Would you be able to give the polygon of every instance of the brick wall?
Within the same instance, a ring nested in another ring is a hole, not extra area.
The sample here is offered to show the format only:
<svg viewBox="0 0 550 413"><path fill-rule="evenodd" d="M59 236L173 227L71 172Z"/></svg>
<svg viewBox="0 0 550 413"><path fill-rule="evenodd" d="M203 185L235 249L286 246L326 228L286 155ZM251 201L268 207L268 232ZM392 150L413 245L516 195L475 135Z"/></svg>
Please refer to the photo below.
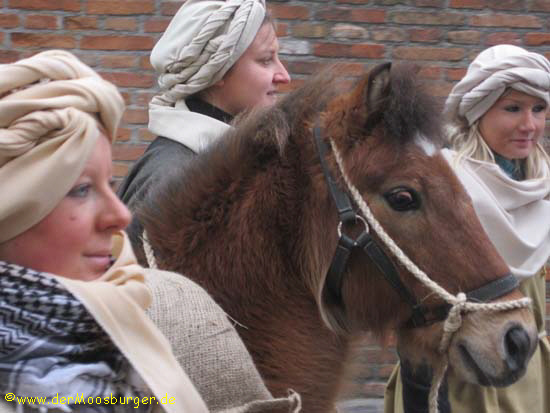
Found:
<svg viewBox="0 0 550 413"><path fill-rule="evenodd" d="M307 76L326 63L345 62L344 76L356 76L375 63L391 60L413 60L425 66L421 74L433 81L432 94L442 98L447 95L455 81L461 78L469 61L484 47L501 43L516 44L550 57L550 0L320 0L300 1L268 0L269 7L277 21L277 30L281 39L282 57L294 79L285 92L300 85ZM124 176L132 162L142 153L152 138L147 129L147 103L156 90L156 82L148 60L149 51L182 2L166 0L0 0L0 62L8 62L49 48L60 48L72 51L120 88L128 106L114 151L116 176ZM348 395L382 396L384 382L395 360L393 349L383 349L373 339L367 338L358 359L363 368L353 376L355 385L349 387Z"/></svg>

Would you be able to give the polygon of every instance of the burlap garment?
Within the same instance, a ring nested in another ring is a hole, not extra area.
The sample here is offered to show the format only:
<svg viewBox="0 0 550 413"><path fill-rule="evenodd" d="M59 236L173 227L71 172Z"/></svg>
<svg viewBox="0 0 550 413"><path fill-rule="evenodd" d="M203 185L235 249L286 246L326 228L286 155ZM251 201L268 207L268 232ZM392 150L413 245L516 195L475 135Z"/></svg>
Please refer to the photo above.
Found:
<svg viewBox="0 0 550 413"><path fill-rule="evenodd" d="M150 316L172 345L175 356L199 392L211 412L230 413L275 412L300 412L299 398L295 393L286 398L273 399L262 380L246 348L226 315L201 286L178 274L156 270L147 270L147 284L151 287L153 294L153 304L149 311Z"/></svg>
<svg viewBox="0 0 550 413"><path fill-rule="evenodd" d="M300 397L293 392L286 398L274 399L265 386L249 354L239 336L223 311L202 288L190 280L178 274L156 270L146 270L146 282L153 292L153 303L148 312L154 322L164 334L171 344L176 358L193 383L212 413L267 413L300 412ZM0 400L0 413L15 413L14 404L8 405L2 398Z"/></svg>

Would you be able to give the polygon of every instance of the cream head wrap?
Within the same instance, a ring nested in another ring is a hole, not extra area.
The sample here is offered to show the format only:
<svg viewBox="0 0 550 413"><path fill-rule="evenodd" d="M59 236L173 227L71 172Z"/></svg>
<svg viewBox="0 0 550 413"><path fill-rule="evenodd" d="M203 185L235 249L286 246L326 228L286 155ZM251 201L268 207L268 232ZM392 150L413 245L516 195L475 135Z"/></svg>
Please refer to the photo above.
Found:
<svg viewBox="0 0 550 413"><path fill-rule="evenodd" d="M159 77L159 84L163 93L153 98L151 105L170 106L201 90L205 89L219 81L244 52L253 41L264 20L266 12L264 0L189 0L182 5L153 49L150 60Z"/></svg>
<svg viewBox="0 0 550 413"><path fill-rule="evenodd" d="M68 52L54 50L40 53L32 57L10 64L0 65L0 192L2 199L0 206L0 242L7 241L35 225L49 213L69 191L80 175L94 147L99 134L98 124L102 124L108 137L112 142L124 109L124 103L115 86L104 80L91 69Z"/></svg>
<svg viewBox="0 0 550 413"><path fill-rule="evenodd" d="M487 49L480 53L469 66L466 75L452 90L446 102L446 110L453 118L457 116L465 117L470 125L482 116L497 101L508 87L542 99L550 106L550 62L543 56L537 53L529 52L519 47L511 45L498 45Z"/></svg>

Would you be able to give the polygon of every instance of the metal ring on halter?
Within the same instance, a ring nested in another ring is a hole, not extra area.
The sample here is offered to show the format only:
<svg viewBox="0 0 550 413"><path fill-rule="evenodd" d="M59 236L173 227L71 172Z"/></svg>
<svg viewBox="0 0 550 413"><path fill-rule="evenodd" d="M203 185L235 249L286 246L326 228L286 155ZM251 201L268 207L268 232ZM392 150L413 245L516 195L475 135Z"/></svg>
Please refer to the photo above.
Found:
<svg viewBox="0 0 550 413"><path fill-rule="evenodd" d="M362 222L364 224L365 228L364 232L369 233L369 226L367 222L362 216L358 215L356 215L356 220L358 220ZM337 232L340 239L342 236L342 225L343 223L344 222L340 221L337 228Z"/></svg>

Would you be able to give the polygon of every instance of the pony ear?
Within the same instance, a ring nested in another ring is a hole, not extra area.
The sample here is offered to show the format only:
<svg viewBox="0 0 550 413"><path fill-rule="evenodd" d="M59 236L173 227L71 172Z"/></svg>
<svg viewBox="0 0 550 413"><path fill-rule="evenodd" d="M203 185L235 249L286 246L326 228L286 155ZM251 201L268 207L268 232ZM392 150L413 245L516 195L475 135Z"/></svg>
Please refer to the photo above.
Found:
<svg viewBox="0 0 550 413"><path fill-rule="evenodd" d="M366 94L366 102L368 111L371 113L378 110L380 105L384 98L389 94L390 88L390 78L391 62L387 62L379 65L372 69L368 76L368 80Z"/></svg>

